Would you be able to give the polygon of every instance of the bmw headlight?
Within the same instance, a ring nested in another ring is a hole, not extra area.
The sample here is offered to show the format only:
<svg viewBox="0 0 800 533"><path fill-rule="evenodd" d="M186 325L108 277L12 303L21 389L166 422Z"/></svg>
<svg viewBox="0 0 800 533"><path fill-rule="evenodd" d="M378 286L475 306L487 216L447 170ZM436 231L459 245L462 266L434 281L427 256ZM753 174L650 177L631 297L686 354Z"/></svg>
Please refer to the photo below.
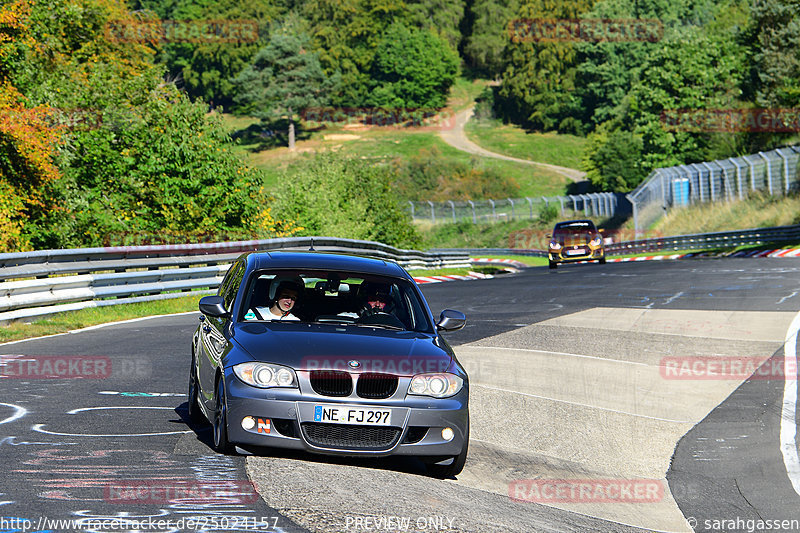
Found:
<svg viewBox="0 0 800 533"><path fill-rule="evenodd" d="M235 374L240 380L249 385L262 388L277 387L282 387L297 388L297 380L295 372L290 368L280 365L255 362L246 362L234 366L233 370Z"/></svg>
<svg viewBox="0 0 800 533"><path fill-rule="evenodd" d="M429 396L437 398L443 398L455 395L463 388L463 379L453 374L447 373L416 374L412 379L409 387L408 394L414 395Z"/></svg>

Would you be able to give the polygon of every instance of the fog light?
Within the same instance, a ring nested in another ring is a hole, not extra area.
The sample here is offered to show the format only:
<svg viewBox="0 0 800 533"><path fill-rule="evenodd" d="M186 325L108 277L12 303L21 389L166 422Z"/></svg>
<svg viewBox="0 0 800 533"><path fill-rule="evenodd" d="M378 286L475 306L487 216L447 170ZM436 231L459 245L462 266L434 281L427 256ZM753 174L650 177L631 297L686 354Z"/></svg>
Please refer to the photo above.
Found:
<svg viewBox="0 0 800 533"><path fill-rule="evenodd" d="M255 427L256 423L256 422L254 418L250 416L247 416L243 418L241 422L241 426L246 430L251 430Z"/></svg>
<svg viewBox="0 0 800 533"><path fill-rule="evenodd" d="M451 441L454 437L454 432L451 428L447 427L443 429L441 433L442 437L445 441Z"/></svg>

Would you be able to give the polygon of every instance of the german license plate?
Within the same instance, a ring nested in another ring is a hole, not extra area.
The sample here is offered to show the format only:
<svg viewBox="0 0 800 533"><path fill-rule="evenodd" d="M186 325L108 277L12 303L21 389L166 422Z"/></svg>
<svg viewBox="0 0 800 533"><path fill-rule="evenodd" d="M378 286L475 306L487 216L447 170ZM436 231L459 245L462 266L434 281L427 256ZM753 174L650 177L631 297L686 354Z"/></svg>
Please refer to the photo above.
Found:
<svg viewBox="0 0 800 533"><path fill-rule="evenodd" d="M337 407L316 405L314 413L314 421L324 423L352 424L363 425L371 425L388 426L390 423L391 410L387 409L362 408L350 407Z"/></svg>

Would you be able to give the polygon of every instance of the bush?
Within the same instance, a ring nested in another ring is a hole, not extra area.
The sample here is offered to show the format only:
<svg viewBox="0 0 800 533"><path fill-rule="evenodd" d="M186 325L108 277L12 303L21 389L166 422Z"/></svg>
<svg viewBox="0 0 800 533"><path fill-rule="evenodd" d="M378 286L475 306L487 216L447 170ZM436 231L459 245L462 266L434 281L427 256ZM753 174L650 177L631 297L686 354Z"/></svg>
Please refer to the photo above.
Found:
<svg viewBox="0 0 800 533"><path fill-rule="evenodd" d="M303 236L324 235L334 237L371 240L402 248L414 248L419 244L419 238L411 223L409 214L402 208L392 187L389 169L385 167L377 167L356 159L349 159L333 154L325 154L314 159L310 164L284 176L285 186L276 196L274 209L277 215L285 219L296 221L302 228L297 234Z"/></svg>
<svg viewBox="0 0 800 533"><path fill-rule="evenodd" d="M393 164L394 186L397 195L403 200L426 201L469 200L474 199L518 197L520 186L513 178L506 178L493 169L482 169L459 162L445 159L438 148L422 149L418 155L409 159L396 160Z"/></svg>

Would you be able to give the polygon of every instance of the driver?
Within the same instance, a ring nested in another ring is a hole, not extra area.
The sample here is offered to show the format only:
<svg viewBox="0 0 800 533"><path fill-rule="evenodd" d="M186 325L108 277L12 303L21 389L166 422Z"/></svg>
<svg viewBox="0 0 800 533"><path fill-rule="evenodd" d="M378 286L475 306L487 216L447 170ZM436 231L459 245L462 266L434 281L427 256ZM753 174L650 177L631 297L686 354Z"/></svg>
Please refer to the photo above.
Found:
<svg viewBox="0 0 800 533"><path fill-rule="evenodd" d="M391 290L389 286L385 284L370 283L366 283L362 287L362 293L363 304L360 310L359 315L363 317L380 313L387 314L391 313L393 307L391 295Z"/></svg>

